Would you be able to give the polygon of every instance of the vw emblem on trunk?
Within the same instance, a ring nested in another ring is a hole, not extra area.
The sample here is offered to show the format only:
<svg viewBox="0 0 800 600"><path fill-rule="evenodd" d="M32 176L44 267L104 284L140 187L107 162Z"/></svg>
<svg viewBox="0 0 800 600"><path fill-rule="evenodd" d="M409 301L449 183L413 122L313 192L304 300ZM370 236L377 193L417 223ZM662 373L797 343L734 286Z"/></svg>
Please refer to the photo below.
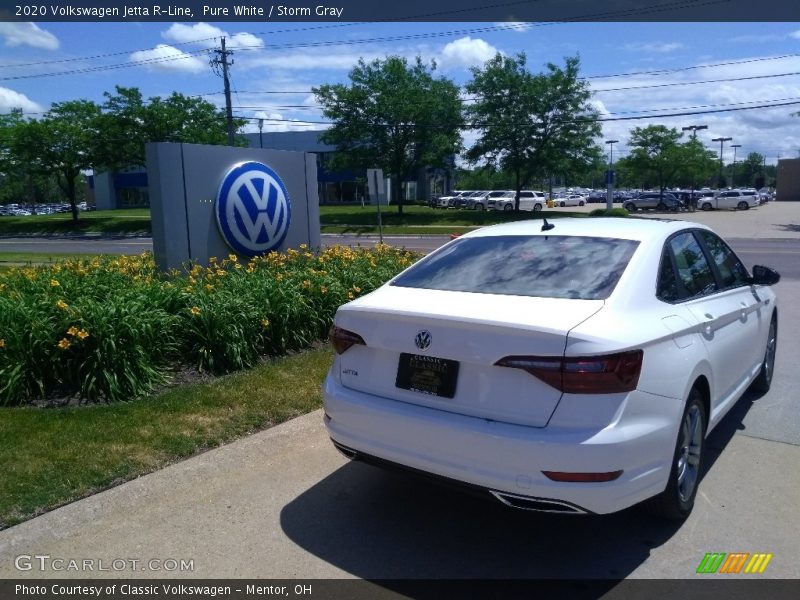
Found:
<svg viewBox="0 0 800 600"><path fill-rule="evenodd" d="M422 351L426 350L430 347L432 339L431 333L427 330L420 330L415 337L415 344L418 349Z"/></svg>
<svg viewBox="0 0 800 600"><path fill-rule="evenodd" d="M236 253L247 256L255 256L278 248L286 238L291 218L291 205L286 187L275 171L260 162L250 161L237 164L229 170L223 179L218 193L216 205L216 215L220 231L225 241Z"/></svg>

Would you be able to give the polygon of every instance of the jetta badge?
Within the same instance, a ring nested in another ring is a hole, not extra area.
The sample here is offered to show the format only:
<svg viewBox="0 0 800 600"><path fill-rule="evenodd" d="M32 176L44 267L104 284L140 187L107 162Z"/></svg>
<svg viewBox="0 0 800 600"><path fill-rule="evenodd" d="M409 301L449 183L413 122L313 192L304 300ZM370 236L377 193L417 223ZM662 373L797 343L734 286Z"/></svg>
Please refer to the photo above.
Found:
<svg viewBox="0 0 800 600"><path fill-rule="evenodd" d="M431 333L427 330L420 330L415 337L415 344L418 349L422 351L426 350L430 347L432 339Z"/></svg>

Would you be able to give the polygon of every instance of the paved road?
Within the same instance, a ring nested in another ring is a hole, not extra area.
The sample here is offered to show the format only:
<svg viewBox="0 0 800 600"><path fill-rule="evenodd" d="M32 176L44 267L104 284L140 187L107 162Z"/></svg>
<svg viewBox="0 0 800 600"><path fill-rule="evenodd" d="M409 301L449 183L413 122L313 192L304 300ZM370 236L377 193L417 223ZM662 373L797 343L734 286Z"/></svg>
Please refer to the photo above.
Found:
<svg viewBox="0 0 800 600"><path fill-rule="evenodd" d="M746 395L709 438L709 463L693 515L682 525L655 521L633 511L602 517L564 517L512 511L486 499L469 496L403 475L390 474L360 463L348 463L329 444L318 411L67 506L0 533L0 578L85 577L85 572L15 571L12 558L21 554L46 554L60 558L194 559L195 570L191 573L161 572L93 573L89 576L316 578L475 578L587 577L592 578L690 578L706 552L770 552L775 555L764 576L800 579L800 538L796 535L800 514L800 404L796 392L800 385L796 356L800 356L800 279L797 242L740 238L735 244L748 263L779 263L785 277L776 287L782 304L776 373L771 392L762 397Z"/></svg>

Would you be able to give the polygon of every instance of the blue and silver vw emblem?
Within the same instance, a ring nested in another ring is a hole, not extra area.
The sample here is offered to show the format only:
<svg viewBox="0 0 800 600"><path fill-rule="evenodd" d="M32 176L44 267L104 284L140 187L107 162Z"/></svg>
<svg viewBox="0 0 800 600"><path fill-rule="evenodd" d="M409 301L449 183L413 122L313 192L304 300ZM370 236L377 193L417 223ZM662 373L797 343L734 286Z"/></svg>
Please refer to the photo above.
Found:
<svg viewBox="0 0 800 600"><path fill-rule="evenodd" d="M415 337L415 344L418 349L422 351L426 350L430 347L432 339L431 333L427 330L420 330Z"/></svg>
<svg viewBox="0 0 800 600"><path fill-rule="evenodd" d="M291 204L285 186L277 174L269 167L259 162L251 161L237 164L229 170L223 179L218 193L216 205L216 214L220 231L226 242L236 253L247 256L256 256L275 249L279 247L287 235L291 218Z"/></svg>

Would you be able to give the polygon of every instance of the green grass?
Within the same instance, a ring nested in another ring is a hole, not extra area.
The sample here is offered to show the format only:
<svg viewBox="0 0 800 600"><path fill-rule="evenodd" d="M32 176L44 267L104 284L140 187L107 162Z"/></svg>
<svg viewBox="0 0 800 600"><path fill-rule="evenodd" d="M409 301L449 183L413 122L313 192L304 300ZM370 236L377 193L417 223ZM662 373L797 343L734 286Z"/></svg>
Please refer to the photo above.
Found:
<svg viewBox="0 0 800 600"><path fill-rule="evenodd" d="M150 210L146 209L124 209L104 211L80 212L78 222L73 221L71 214L36 215L12 217L8 216L0 217L0 235L38 235L76 233L94 233L111 235L118 234L147 234L151 233Z"/></svg>
<svg viewBox="0 0 800 600"><path fill-rule="evenodd" d="M385 234L433 234L464 233L475 227L528 219L579 217L587 216L585 212L547 211L540 213L434 209L418 205L406 205L402 216L397 214L397 206L382 207L381 212ZM122 209L110 211L82 212L78 222L73 222L68 214L0 218L0 235L39 235L72 233L127 234L149 234L151 230L150 214L149 209ZM326 233L348 233L367 234L378 233L376 206L345 205L341 206L320 206L321 232Z"/></svg>
<svg viewBox="0 0 800 600"><path fill-rule="evenodd" d="M96 254L72 253L25 252L0 252L0 266L12 264L18 265L23 264L39 265L60 262L67 260L90 260L101 255Z"/></svg>
<svg viewBox="0 0 800 600"><path fill-rule="evenodd" d="M0 408L0 526L0 530L47 511L247 434L309 412L321 406L321 385L333 356L326 347L269 362L246 372L220 378L212 382L176 387L162 394L122 404L59 408Z"/></svg>
<svg viewBox="0 0 800 600"><path fill-rule="evenodd" d="M396 206L381 207L381 219L385 234L435 234L464 233L476 227L522 220L547 218L554 219L569 217L586 217L586 212L547 211L536 213L524 211L519 212L434 209L426 206L411 205L403 207L404 215L398 215ZM320 206L321 229L323 233L354 233L365 234L378 232L376 206Z"/></svg>

